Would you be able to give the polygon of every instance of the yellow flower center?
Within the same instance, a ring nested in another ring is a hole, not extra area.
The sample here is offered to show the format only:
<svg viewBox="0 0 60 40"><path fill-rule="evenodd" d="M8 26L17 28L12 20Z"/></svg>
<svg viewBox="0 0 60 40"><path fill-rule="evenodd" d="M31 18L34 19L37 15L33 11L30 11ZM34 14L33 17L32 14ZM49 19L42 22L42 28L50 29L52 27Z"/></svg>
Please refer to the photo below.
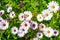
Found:
<svg viewBox="0 0 60 40"><path fill-rule="evenodd" d="M40 20L42 18L40 15Z"/></svg>
<svg viewBox="0 0 60 40"><path fill-rule="evenodd" d="M29 15L27 14L25 14L25 18L29 17Z"/></svg>
<svg viewBox="0 0 60 40"><path fill-rule="evenodd" d="M49 14L47 13L45 14L46 18Z"/></svg>
<svg viewBox="0 0 60 40"><path fill-rule="evenodd" d="M52 5L51 8L54 9L55 7L56 6Z"/></svg>
<svg viewBox="0 0 60 40"><path fill-rule="evenodd" d="M48 30L47 33L50 34L50 30Z"/></svg>

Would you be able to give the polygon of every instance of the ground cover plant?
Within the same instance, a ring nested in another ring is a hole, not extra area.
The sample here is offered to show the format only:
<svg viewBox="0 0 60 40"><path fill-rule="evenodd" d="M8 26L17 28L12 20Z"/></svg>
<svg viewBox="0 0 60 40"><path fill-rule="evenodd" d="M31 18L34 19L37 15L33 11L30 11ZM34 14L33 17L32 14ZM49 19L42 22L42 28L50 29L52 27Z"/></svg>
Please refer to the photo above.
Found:
<svg viewBox="0 0 60 40"><path fill-rule="evenodd" d="M60 40L60 2L59 4L60 0L0 0L0 40Z"/></svg>

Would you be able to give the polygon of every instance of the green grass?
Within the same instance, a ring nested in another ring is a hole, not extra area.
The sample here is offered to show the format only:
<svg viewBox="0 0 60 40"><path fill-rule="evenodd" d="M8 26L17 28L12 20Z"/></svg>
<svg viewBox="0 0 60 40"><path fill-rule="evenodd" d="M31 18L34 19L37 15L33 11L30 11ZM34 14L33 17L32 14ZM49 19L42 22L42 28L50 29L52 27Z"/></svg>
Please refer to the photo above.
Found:
<svg viewBox="0 0 60 40"><path fill-rule="evenodd" d="M47 26L49 26L53 28L54 29L56 29L60 32L60 11L59 11L55 13L52 14L54 14L51 20L49 21L38 22L37 19L36 18L37 14L39 14L45 9L47 9L47 6L50 1L53 1L51 0L1 0L0 3L1 3L0 10L5 10L5 14L2 16L4 20L5 19L10 16L7 14L10 14L6 12L6 6L4 5L9 4L9 7L10 5L13 9L14 12L15 10L16 15L17 16L10 21L9 22L9 28L8 29L4 31L0 30L0 34L1 32L0 36L2 40L27 40L26 38L27 36L28 40L33 40L31 39L35 37L36 37L36 33L40 31L38 30L36 30L34 31L30 29L28 30L28 34L27 34L22 38L21 38L16 35L11 34L11 30L10 32L12 26L17 26L19 29L19 27L22 22L20 21L19 21L18 17L19 13L23 12L27 10L31 11L33 15L32 20L37 22L39 23L37 24L43 23ZM57 37L46 38L48 37L43 36L43 38L39 40L60 40L60 33L59 34ZM18 6L22 1L24 3L23 7ZM56 1L59 5L60 7L60 0L53 0Z"/></svg>

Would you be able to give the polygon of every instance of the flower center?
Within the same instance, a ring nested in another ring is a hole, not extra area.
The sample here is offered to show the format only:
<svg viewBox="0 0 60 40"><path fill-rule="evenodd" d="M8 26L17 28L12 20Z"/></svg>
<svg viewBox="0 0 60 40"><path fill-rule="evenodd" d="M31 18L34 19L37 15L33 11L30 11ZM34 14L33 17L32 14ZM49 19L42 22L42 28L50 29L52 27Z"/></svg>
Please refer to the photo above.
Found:
<svg viewBox="0 0 60 40"><path fill-rule="evenodd" d="M14 16L14 14L11 15Z"/></svg>
<svg viewBox="0 0 60 40"><path fill-rule="evenodd" d="M24 17L22 16L21 16L22 18Z"/></svg>
<svg viewBox="0 0 60 40"><path fill-rule="evenodd" d="M24 25L27 26L27 24Z"/></svg>
<svg viewBox="0 0 60 40"><path fill-rule="evenodd" d="M41 28L44 28L44 26L41 26Z"/></svg>
<svg viewBox="0 0 60 40"><path fill-rule="evenodd" d="M6 24L3 24L3 26L6 26Z"/></svg>
<svg viewBox="0 0 60 40"><path fill-rule="evenodd" d="M50 34L50 30L48 30L47 33Z"/></svg>
<svg viewBox="0 0 60 40"><path fill-rule="evenodd" d="M54 9L55 7L56 6L52 5L51 8Z"/></svg>
<svg viewBox="0 0 60 40"><path fill-rule="evenodd" d="M28 22L31 23L31 21Z"/></svg>
<svg viewBox="0 0 60 40"><path fill-rule="evenodd" d="M58 33L56 32L55 30L54 34Z"/></svg>
<svg viewBox="0 0 60 40"><path fill-rule="evenodd" d="M40 15L40 20L42 18Z"/></svg>
<svg viewBox="0 0 60 40"><path fill-rule="evenodd" d="M2 12L0 12L0 15L2 15Z"/></svg>
<svg viewBox="0 0 60 40"><path fill-rule="evenodd" d="M45 15L47 18L48 14L48 13L46 13Z"/></svg>
<svg viewBox="0 0 60 40"><path fill-rule="evenodd" d="M22 31L25 31L23 28Z"/></svg>
<svg viewBox="0 0 60 40"><path fill-rule="evenodd" d="M8 10L11 11L11 9Z"/></svg>
<svg viewBox="0 0 60 40"><path fill-rule="evenodd" d="M29 17L29 15L27 14L25 14L25 18Z"/></svg>
<svg viewBox="0 0 60 40"><path fill-rule="evenodd" d="M38 35L41 36L41 34Z"/></svg>
<svg viewBox="0 0 60 40"><path fill-rule="evenodd" d="M16 30L13 31L16 32Z"/></svg>
<svg viewBox="0 0 60 40"><path fill-rule="evenodd" d="M35 24L33 24L33 27L35 27Z"/></svg>

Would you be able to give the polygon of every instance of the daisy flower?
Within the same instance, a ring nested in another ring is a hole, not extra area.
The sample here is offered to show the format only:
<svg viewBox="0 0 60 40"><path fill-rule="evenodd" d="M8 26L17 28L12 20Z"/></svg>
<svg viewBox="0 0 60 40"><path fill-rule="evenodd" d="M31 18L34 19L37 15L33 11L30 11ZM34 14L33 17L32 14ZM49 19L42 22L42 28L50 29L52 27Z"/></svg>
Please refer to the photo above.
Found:
<svg viewBox="0 0 60 40"><path fill-rule="evenodd" d="M40 31L44 31L45 27L46 28L45 24L41 23L40 25L39 23L39 29Z"/></svg>
<svg viewBox="0 0 60 40"><path fill-rule="evenodd" d="M43 10L42 13L42 14L44 18L44 20L51 20L51 19L53 15L48 9L47 10Z"/></svg>
<svg viewBox="0 0 60 40"><path fill-rule="evenodd" d="M12 13L11 11L9 16L11 17L9 18L14 18L15 14L16 13L12 11Z"/></svg>
<svg viewBox="0 0 60 40"><path fill-rule="evenodd" d="M24 12L25 18L25 20L31 20L32 16L32 13L30 11L26 11Z"/></svg>
<svg viewBox="0 0 60 40"><path fill-rule="evenodd" d="M21 23L20 29L24 29L25 35L27 33L29 28L30 28L30 25L28 21L25 21Z"/></svg>
<svg viewBox="0 0 60 40"><path fill-rule="evenodd" d="M54 30L53 33L54 36L58 36L59 32L58 30Z"/></svg>
<svg viewBox="0 0 60 40"><path fill-rule="evenodd" d="M6 30L8 27L9 23L5 20L1 22L1 28L2 30Z"/></svg>
<svg viewBox="0 0 60 40"><path fill-rule="evenodd" d="M19 30L20 30L26 34L27 32L28 34L28 29L23 26L20 26Z"/></svg>
<svg viewBox="0 0 60 40"><path fill-rule="evenodd" d="M42 14L38 14L37 16L37 20L40 22L43 21L43 17Z"/></svg>
<svg viewBox="0 0 60 40"><path fill-rule="evenodd" d="M15 35L16 33L17 35L18 29L17 27L16 27L12 27L11 29L11 33Z"/></svg>
<svg viewBox="0 0 60 40"><path fill-rule="evenodd" d="M32 39L34 40L38 40L38 38L36 37L34 38Z"/></svg>
<svg viewBox="0 0 60 40"><path fill-rule="evenodd" d="M24 37L24 35L25 35L23 31L19 30L18 29L18 33L17 33L19 37Z"/></svg>
<svg viewBox="0 0 60 40"><path fill-rule="evenodd" d="M58 10L59 6L59 4L54 1L51 2L47 4L49 5L47 6L50 11L52 12L56 12Z"/></svg>
<svg viewBox="0 0 60 40"><path fill-rule="evenodd" d="M43 36L44 35L40 32L37 33L37 38L42 38Z"/></svg>
<svg viewBox="0 0 60 40"><path fill-rule="evenodd" d="M0 10L0 15L1 17L4 13L4 10Z"/></svg>
<svg viewBox="0 0 60 40"><path fill-rule="evenodd" d="M25 18L23 13L20 13L18 18L19 18L20 21L23 21Z"/></svg>
<svg viewBox="0 0 60 40"><path fill-rule="evenodd" d="M31 29L35 30L36 28L37 30L38 26L37 22L32 21L32 23L30 25Z"/></svg>
<svg viewBox="0 0 60 40"><path fill-rule="evenodd" d="M8 7L7 10L8 13L12 11L12 7Z"/></svg>
<svg viewBox="0 0 60 40"><path fill-rule="evenodd" d="M46 28L43 33L45 33L43 34L47 37L52 37L53 33L53 29L49 27L50 28Z"/></svg>
<svg viewBox="0 0 60 40"><path fill-rule="evenodd" d="M30 26L29 22L25 21L21 23L21 26L24 26L27 30Z"/></svg>

